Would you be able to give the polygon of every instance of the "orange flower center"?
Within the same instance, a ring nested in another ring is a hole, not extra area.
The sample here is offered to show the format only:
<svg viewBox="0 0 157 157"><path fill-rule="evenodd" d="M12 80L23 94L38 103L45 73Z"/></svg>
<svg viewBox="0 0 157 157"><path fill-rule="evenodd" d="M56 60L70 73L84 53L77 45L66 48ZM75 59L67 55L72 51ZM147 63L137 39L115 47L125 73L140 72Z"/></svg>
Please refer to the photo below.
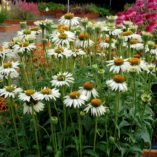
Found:
<svg viewBox="0 0 157 157"><path fill-rule="evenodd" d="M37 27L32 27L31 30L34 31L38 31L40 28L36 26Z"/></svg>
<svg viewBox="0 0 157 157"><path fill-rule="evenodd" d="M27 35L30 34L31 34L31 30L24 30L23 33Z"/></svg>
<svg viewBox="0 0 157 157"><path fill-rule="evenodd" d="M25 47L27 47L29 44L29 42L22 42L21 41L20 46Z"/></svg>
<svg viewBox="0 0 157 157"><path fill-rule="evenodd" d="M155 50L157 48L157 44L155 44L154 46Z"/></svg>
<svg viewBox="0 0 157 157"><path fill-rule="evenodd" d="M49 88L45 88L41 90L41 93L44 94L51 94L52 90Z"/></svg>
<svg viewBox="0 0 157 157"><path fill-rule="evenodd" d="M132 34L132 31L130 30L128 30L122 33L123 36L127 36Z"/></svg>
<svg viewBox="0 0 157 157"><path fill-rule="evenodd" d="M63 32L61 32L59 36L59 39L65 40L67 38L67 34L66 34Z"/></svg>
<svg viewBox="0 0 157 157"><path fill-rule="evenodd" d="M141 56L138 54L136 54L135 53L134 58L139 58L139 60Z"/></svg>
<svg viewBox="0 0 157 157"><path fill-rule="evenodd" d="M29 89L24 91L26 95L30 96L35 93L35 90L33 89Z"/></svg>
<svg viewBox="0 0 157 157"><path fill-rule="evenodd" d="M124 63L124 59L122 58L115 58L114 61L115 65L119 66L123 64Z"/></svg>
<svg viewBox="0 0 157 157"><path fill-rule="evenodd" d="M110 37L106 37L105 40L105 42L109 43L111 39Z"/></svg>
<svg viewBox="0 0 157 157"><path fill-rule="evenodd" d="M138 58L130 58L129 61L131 64L132 65L138 65L140 61L140 59Z"/></svg>
<svg viewBox="0 0 157 157"><path fill-rule="evenodd" d="M59 31L62 32L69 30L69 27L65 25L59 25L58 28Z"/></svg>
<svg viewBox="0 0 157 157"><path fill-rule="evenodd" d="M101 99L98 99L96 98L91 100L91 104L93 107L97 107L101 105L102 103Z"/></svg>
<svg viewBox="0 0 157 157"><path fill-rule="evenodd" d="M93 88L93 83L91 82L85 82L83 85L84 89L88 90L92 90Z"/></svg>
<svg viewBox="0 0 157 157"><path fill-rule="evenodd" d="M132 44L134 44L138 43L138 40L134 38L132 38L132 40L131 38L129 42Z"/></svg>
<svg viewBox="0 0 157 157"><path fill-rule="evenodd" d="M55 52L59 54L63 53L64 51L64 49L62 48L59 48L55 49Z"/></svg>
<svg viewBox="0 0 157 157"><path fill-rule="evenodd" d="M74 16L74 14L69 12L70 13L66 13L64 16L65 19L71 20Z"/></svg>
<svg viewBox="0 0 157 157"><path fill-rule="evenodd" d="M123 83L125 80L124 76L117 74L119 75L115 75L113 78L115 82L119 83Z"/></svg>
<svg viewBox="0 0 157 157"><path fill-rule="evenodd" d="M79 38L81 40L85 40L89 39L89 34L87 33L80 33Z"/></svg>
<svg viewBox="0 0 157 157"><path fill-rule="evenodd" d="M10 62L5 62L4 64L3 62L3 67L6 68L11 68L12 67L12 63Z"/></svg>
<svg viewBox="0 0 157 157"><path fill-rule="evenodd" d="M80 92L76 91L72 91L74 92L71 92L69 96L70 96L71 99L76 99L80 96Z"/></svg>

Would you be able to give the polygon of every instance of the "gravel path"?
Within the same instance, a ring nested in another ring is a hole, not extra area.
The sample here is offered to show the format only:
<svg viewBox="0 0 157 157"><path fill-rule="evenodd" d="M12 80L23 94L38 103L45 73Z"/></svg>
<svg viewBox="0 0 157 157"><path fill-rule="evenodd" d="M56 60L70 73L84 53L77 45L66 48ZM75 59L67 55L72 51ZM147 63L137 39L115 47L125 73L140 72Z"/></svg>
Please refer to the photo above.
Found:
<svg viewBox="0 0 157 157"><path fill-rule="evenodd" d="M9 41L16 35L17 31L13 31L11 32L0 32L0 45L4 42Z"/></svg>

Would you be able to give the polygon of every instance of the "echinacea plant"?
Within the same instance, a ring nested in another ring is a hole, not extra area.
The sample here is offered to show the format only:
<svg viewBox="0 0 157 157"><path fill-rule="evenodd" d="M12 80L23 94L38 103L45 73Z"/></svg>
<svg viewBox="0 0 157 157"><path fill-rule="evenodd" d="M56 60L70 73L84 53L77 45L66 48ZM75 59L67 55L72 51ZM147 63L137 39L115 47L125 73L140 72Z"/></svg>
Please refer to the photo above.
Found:
<svg viewBox="0 0 157 157"><path fill-rule="evenodd" d="M90 21L86 18L81 19L76 17L71 13L67 13L59 19L59 23L54 24L53 21L48 19L35 22L33 28L22 28L10 42L5 42L0 49L0 115L1 120L0 143L0 157L12 156L11 157L33 156L44 157L49 156L62 157L66 156L73 157L75 156L80 157L88 156L99 157L130 157L135 156L140 157L144 148L151 148L151 141L155 119L152 107L157 104L152 91L152 84L157 81L156 75L157 75L156 63L157 57L157 45L154 41L153 34L143 31L139 34L137 25L132 25L132 22L124 21L119 25L116 24L117 16L108 16L105 21L97 22ZM136 14L135 10L131 9L128 14L128 18ZM149 1L149 9L154 7L154 3ZM135 5L145 7L141 3Z"/></svg>

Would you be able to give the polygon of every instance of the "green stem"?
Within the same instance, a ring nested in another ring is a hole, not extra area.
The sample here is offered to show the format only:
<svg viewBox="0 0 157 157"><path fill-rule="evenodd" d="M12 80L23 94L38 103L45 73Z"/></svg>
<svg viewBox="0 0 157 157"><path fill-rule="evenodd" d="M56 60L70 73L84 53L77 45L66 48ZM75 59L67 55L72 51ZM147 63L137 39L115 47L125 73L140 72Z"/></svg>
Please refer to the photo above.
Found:
<svg viewBox="0 0 157 157"><path fill-rule="evenodd" d="M13 106L13 101L11 98L10 102L10 106L11 114L13 122L15 132L16 140L18 148L19 152L18 150L19 156L20 157L21 157L20 148L18 136L16 123L15 120L15 116Z"/></svg>
<svg viewBox="0 0 157 157"><path fill-rule="evenodd" d="M56 154L57 150L57 144L55 138L56 140L55 134L56 136L55 132L55 128L54 130L51 118L52 113L51 112L51 107L49 102L48 105L48 111L50 123L51 131L51 141L54 148L54 151Z"/></svg>
<svg viewBox="0 0 157 157"><path fill-rule="evenodd" d="M120 93L118 90L117 94L116 99L117 97L115 107L115 137L117 137L116 132L116 128L118 125L119 109L120 101Z"/></svg>
<svg viewBox="0 0 157 157"><path fill-rule="evenodd" d="M80 145L79 149L80 153L80 157L82 157L82 128L81 123L80 112L78 108L77 112L78 120L79 134L79 145Z"/></svg>
<svg viewBox="0 0 157 157"><path fill-rule="evenodd" d="M35 132L35 138L37 146L37 152L39 157L40 157L40 150L38 136L37 130L36 117L35 119L36 114L35 116L35 112L32 106L32 115L33 121Z"/></svg>
<svg viewBox="0 0 157 157"><path fill-rule="evenodd" d="M98 118L96 116L95 120L95 124L94 133L94 137L93 150L95 151L96 144L97 134L97 124Z"/></svg>
<svg viewBox="0 0 157 157"><path fill-rule="evenodd" d="M135 108L135 114L136 112L137 107L136 104L136 78L135 80L136 76L134 76L133 79L133 104Z"/></svg>

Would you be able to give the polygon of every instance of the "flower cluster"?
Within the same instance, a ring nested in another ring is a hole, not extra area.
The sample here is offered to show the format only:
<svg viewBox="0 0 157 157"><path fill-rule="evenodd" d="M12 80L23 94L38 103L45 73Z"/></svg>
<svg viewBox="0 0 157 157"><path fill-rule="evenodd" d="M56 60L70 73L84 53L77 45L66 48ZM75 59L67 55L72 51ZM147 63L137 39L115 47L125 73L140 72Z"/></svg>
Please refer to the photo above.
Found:
<svg viewBox="0 0 157 157"><path fill-rule="evenodd" d="M153 120L151 120L152 113L150 108L152 93L152 85L156 77L157 43L155 43L151 33L143 31L139 34L137 25L129 21L124 21L119 25L116 24L120 17L114 16L107 16L105 21L98 22L90 21L86 18L82 18L75 17L73 13L67 13L59 19L59 23L55 24L49 19L34 22L36 26L24 28L17 32L17 36L9 42L4 43L0 49L0 97L8 101L6 111L12 115L13 122L16 134L17 143L19 152L21 151L18 139L17 129L20 125L16 125L15 115L19 114L21 118L27 115L32 120L34 127L38 156L40 156L40 150L45 150L45 148L39 149L42 144L39 144L38 135L38 131L42 130L43 140L52 145L52 157L58 153L58 149L63 147L63 154L71 151L71 146L66 146L66 144L75 142L77 150L71 153L74 156L78 156L82 157L82 151L87 148L82 148L83 143L89 141L89 146L93 145L93 151L96 151L97 136L99 131L99 140L105 140L106 148L111 144L123 140L128 153L130 148L126 142L131 137L136 138L135 132L139 132L141 128L146 130L147 127L138 127L149 124L149 129ZM114 151L119 152L116 145L112 145L109 152L101 152L100 155L115 156ZM130 11L129 18L136 14L134 10ZM140 135L138 140L144 145L149 141L143 142ZM148 2L150 8L154 7L154 2ZM133 147L135 142L129 141ZM124 133L127 125L127 134ZM16 110L14 104L18 104ZM135 7L142 4L139 2ZM150 119L146 120L147 116ZM48 134L45 137L44 133ZM139 117L141 118L139 123ZM29 132L28 130L23 132Z"/></svg>

